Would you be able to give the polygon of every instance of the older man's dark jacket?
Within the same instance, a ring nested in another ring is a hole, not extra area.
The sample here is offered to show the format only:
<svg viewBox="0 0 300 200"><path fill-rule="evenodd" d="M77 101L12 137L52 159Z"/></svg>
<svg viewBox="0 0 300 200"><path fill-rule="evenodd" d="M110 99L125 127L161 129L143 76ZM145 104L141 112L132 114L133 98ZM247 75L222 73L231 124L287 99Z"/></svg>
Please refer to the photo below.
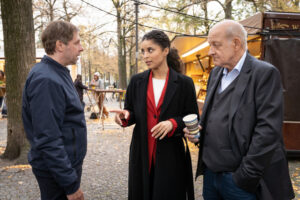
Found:
<svg viewBox="0 0 300 200"><path fill-rule="evenodd" d="M280 75L277 69L270 64L256 59L248 54L246 58L240 73L234 90L231 97L231 101L229 109L229 135L228 135L231 148L234 155L239 161L237 167L233 172L233 180L239 187L249 192L256 193L258 199L269 200L273 199L279 200L292 199L294 195L289 175L288 168L282 136L283 108L283 94L281 83ZM222 77L223 68L215 66L210 75L207 87L207 94L201 118L202 131L202 136L200 142L200 148L197 175L203 174L205 167L202 158L203 148L203 144L206 133L206 123L210 105L214 94Z"/></svg>
<svg viewBox="0 0 300 200"><path fill-rule="evenodd" d="M82 105L75 89L68 69L46 55L41 61L33 67L28 76L25 85L23 93L23 101L22 114L25 131L31 147L28 157L29 163L32 165L33 171L41 176L52 176L59 185L69 194L76 192L79 188L79 184L77 178L76 168L81 166L87 150L87 139L86 124Z"/></svg>

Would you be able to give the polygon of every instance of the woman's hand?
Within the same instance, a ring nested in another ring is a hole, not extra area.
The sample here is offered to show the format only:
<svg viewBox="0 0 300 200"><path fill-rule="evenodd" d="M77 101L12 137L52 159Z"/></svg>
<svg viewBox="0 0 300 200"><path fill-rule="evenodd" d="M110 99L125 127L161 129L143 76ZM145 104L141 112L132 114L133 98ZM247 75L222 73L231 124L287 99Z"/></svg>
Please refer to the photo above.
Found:
<svg viewBox="0 0 300 200"><path fill-rule="evenodd" d="M161 140L162 139L173 129L173 125L171 121L169 120L164 121L160 122L154 126L151 130L152 136L153 137L157 139L158 137Z"/></svg>
<svg viewBox="0 0 300 200"><path fill-rule="evenodd" d="M198 143L199 142L199 138L195 138L195 135L190 134L189 130L188 130L186 126L183 130L185 134L185 136L190 142L194 143ZM199 132L202 128L199 124Z"/></svg>
<svg viewBox="0 0 300 200"><path fill-rule="evenodd" d="M115 122L121 126L122 126L122 119L125 120L123 119L127 120L129 116L129 111L125 110L110 110L109 112L115 113Z"/></svg>

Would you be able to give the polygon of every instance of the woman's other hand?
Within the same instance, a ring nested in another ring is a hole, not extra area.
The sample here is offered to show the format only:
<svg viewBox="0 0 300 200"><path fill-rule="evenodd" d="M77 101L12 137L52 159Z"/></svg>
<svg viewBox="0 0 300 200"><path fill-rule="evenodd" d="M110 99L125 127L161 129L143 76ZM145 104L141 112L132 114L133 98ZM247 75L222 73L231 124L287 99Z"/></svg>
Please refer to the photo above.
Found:
<svg viewBox="0 0 300 200"><path fill-rule="evenodd" d="M163 139L171 130L172 132L173 126L173 125L171 121L169 120L164 121L160 122L154 126L151 130L152 136L153 137L157 139L158 137L160 140Z"/></svg>

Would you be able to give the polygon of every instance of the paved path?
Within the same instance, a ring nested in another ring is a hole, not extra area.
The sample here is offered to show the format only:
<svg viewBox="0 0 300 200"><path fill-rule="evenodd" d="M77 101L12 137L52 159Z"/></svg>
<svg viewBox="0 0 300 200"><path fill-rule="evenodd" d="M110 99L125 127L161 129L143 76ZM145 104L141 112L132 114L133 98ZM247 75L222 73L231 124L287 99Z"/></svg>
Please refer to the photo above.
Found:
<svg viewBox="0 0 300 200"><path fill-rule="evenodd" d="M128 156L132 127L124 129L115 125L113 121L112 116L105 120L105 130L102 130L101 122L98 120L92 120L88 119L89 113L86 113L88 132L88 151L84 163L82 181L82 189L85 194L85 199L90 200L123 200L127 199ZM4 160L0 160L0 200L36 200L40 199L38 186L29 166L16 166L11 162ZM298 190L300 179L300 160L289 161L291 174L294 183L295 191L298 195L296 199L300 199L300 191ZM6 144L6 119L0 119L0 154L2 154ZM199 178L195 184L196 200L202 199L201 195L202 185L202 178ZM196 166L197 157L198 151L192 144L190 145L194 171ZM110 108L118 108L118 103L114 102L110 102L106 105Z"/></svg>

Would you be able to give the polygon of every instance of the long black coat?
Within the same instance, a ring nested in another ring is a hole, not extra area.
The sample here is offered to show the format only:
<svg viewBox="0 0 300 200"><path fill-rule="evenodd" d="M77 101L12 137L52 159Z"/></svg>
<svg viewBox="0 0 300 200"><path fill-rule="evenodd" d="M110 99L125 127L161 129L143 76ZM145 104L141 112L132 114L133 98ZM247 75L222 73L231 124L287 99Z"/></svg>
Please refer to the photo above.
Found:
<svg viewBox="0 0 300 200"><path fill-rule="evenodd" d="M246 191L256 193L258 199L269 200L281 200L292 199L294 195L289 174L281 132L282 128L283 113L282 102L283 99L280 75L277 69L270 64L256 59L248 54L242 68L231 99L231 105L229 109L229 135L231 146L233 153L240 161L240 165L233 173L233 179L238 186ZM219 67L215 67L212 71L209 78L207 89L207 94L201 118L202 132L201 136L199 158L198 163L197 176L203 173L204 165L202 160L203 144L205 135L206 121L210 104L218 84L221 79L223 68Z"/></svg>
<svg viewBox="0 0 300 200"><path fill-rule="evenodd" d="M156 158L155 169L155 174L153 188L153 195L152 199L157 200L185 200L188 194L190 200L194 199L193 182L191 160L188 147L185 147L183 138L184 138L183 130L184 126L182 119L185 115L193 113L197 114L198 112L194 85L192 79L176 72L170 68L168 83L160 114L159 121L163 121L172 118L176 120L178 126L172 137L166 137L161 140L157 140ZM147 124L147 88L150 70L133 76L127 89L125 103L125 109L130 112L130 119L128 125L135 124L130 147L129 164L129 189L128 194L130 200L150 200L149 165L148 153Z"/></svg>

